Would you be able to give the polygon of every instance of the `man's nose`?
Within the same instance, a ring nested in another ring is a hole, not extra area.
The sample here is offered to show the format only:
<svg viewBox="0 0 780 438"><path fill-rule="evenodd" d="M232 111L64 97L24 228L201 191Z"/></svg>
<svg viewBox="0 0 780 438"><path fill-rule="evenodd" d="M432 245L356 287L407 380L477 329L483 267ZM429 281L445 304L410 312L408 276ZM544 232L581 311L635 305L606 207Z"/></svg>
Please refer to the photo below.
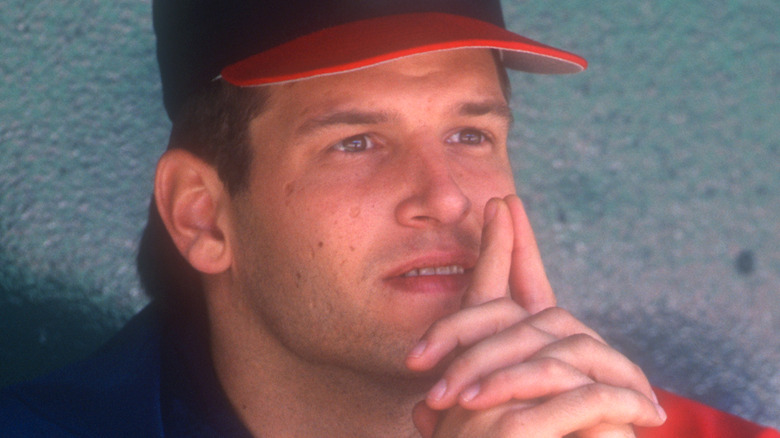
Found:
<svg viewBox="0 0 780 438"><path fill-rule="evenodd" d="M453 164L448 160L446 148L432 148L421 152L409 154L404 161L403 165L406 169L402 176L406 180L404 185L407 189L407 194L398 205L396 209L396 218L402 225L420 228L425 227L457 223L465 218L471 207L471 202L464 192L458 177L453 171Z"/></svg>

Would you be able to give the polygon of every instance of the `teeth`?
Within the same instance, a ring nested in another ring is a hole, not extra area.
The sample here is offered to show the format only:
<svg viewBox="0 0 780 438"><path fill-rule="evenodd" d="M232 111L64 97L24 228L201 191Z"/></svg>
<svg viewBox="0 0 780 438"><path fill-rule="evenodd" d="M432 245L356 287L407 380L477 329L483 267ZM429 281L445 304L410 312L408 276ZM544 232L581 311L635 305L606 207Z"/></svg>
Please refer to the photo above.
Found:
<svg viewBox="0 0 780 438"><path fill-rule="evenodd" d="M403 275L405 277L428 276L435 275L447 275L464 274L464 267L457 265L450 265L452 266L432 267L426 267L412 270L408 272Z"/></svg>

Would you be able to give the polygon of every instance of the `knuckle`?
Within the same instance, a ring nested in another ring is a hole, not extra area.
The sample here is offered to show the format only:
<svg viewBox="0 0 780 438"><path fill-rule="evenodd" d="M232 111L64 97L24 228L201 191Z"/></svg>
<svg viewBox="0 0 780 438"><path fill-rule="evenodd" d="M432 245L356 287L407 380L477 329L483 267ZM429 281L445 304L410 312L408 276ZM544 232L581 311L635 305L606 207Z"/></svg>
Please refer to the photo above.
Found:
<svg viewBox="0 0 780 438"><path fill-rule="evenodd" d="M448 368L445 373L445 378L448 380L454 379L458 376L469 374L472 374L474 370L478 369L480 364L479 355L471 351L467 351L454 359Z"/></svg>
<svg viewBox="0 0 780 438"><path fill-rule="evenodd" d="M519 305L510 297L504 297L505 302L507 318L513 321L520 321L526 318L528 315L527 311Z"/></svg>
<svg viewBox="0 0 780 438"><path fill-rule="evenodd" d="M511 369L501 369L490 374L484 381L483 387L486 392L495 391L501 391L511 387L517 383L518 377Z"/></svg>
<svg viewBox="0 0 780 438"><path fill-rule="evenodd" d="M514 437L545 436L549 436L549 430L546 432L536 429L542 428L539 419L538 415L531 414L537 404L532 402L525 402L519 401L517 402L509 403L495 422L489 434L483 436L500 437Z"/></svg>
<svg viewBox="0 0 780 438"><path fill-rule="evenodd" d="M492 299L492 300L484 304L485 308L485 311L493 313L498 318L507 321L513 321L518 320L525 316L525 314L522 309L512 298L506 295Z"/></svg>
<svg viewBox="0 0 780 438"><path fill-rule="evenodd" d="M512 336L520 342L526 339L532 339L540 331L530 323L522 321L515 324L511 327L512 332Z"/></svg>
<svg viewBox="0 0 780 438"><path fill-rule="evenodd" d="M599 406L610 405L615 402L613 395L607 386L599 383L594 383L582 386L580 392L583 403L584 402L593 405Z"/></svg>
<svg viewBox="0 0 780 438"><path fill-rule="evenodd" d="M547 358L540 359L538 364L541 373L544 379L552 381L556 381L562 378L570 376L572 372L571 366L556 358L547 357Z"/></svg>
<svg viewBox="0 0 780 438"><path fill-rule="evenodd" d="M492 300L491 303L498 306L511 308L516 306L516 305L512 299L507 296L502 296Z"/></svg>
<svg viewBox="0 0 780 438"><path fill-rule="evenodd" d="M560 307L554 306L556 307L550 307L541 311L537 315L543 318L549 318L553 320L570 320L574 319L570 313L564 309Z"/></svg>
<svg viewBox="0 0 780 438"><path fill-rule="evenodd" d="M598 349L603 348L603 344L588 334L584 333L575 333L567 337L567 342L575 346L584 353L588 352L592 352Z"/></svg>
<svg viewBox="0 0 780 438"><path fill-rule="evenodd" d="M424 336L424 337L430 341L440 341L452 336L458 326L457 319L457 314L452 314L436 321L429 327Z"/></svg>
<svg viewBox="0 0 780 438"><path fill-rule="evenodd" d="M594 383L581 387L582 401L595 406L609 407L611 411L618 407L621 417L632 419L640 418L644 411L645 407L638 393L633 391L598 383Z"/></svg>

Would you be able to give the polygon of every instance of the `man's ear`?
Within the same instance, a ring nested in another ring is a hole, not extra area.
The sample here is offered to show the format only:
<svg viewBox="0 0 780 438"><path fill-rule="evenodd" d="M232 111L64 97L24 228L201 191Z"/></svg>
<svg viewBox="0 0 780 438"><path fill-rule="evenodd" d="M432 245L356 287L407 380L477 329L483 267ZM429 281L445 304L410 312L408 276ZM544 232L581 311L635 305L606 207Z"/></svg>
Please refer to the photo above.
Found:
<svg viewBox="0 0 780 438"><path fill-rule="evenodd" d="M181 149L170 149L159 159L155 180L154 195L158 210L168 232L178 250L194 269L206 274L215 274L223 272L231 266L232 258L227 231L229 196L216 171L213 167L191 153Z"/></svg>

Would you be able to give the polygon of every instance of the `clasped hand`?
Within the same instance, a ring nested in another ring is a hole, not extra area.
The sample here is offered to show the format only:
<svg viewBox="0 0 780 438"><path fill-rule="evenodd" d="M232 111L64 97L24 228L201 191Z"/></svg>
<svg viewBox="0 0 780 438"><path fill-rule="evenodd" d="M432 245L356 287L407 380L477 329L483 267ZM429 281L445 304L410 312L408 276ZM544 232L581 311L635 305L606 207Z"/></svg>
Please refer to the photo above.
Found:
<svg viewBox="0 0 780 438"><path fill-rule="evenodd" d="M560 437L571 434L580 437L633 437L632 424L649 427L662 424L666 417L641 369L609 345L595 332L555 305L555 297L544 270L538 248L521 201L514 195L501 199L491 199L485 207L485 218L480 255L473 272L473 281L464 297L461 310L433 324L407 358L406 364L411 370L423 372L433 369L447 357L454 356L438 382L429 391L426 399L415 407L412 417L423 438L486 437Z"/></svg>

